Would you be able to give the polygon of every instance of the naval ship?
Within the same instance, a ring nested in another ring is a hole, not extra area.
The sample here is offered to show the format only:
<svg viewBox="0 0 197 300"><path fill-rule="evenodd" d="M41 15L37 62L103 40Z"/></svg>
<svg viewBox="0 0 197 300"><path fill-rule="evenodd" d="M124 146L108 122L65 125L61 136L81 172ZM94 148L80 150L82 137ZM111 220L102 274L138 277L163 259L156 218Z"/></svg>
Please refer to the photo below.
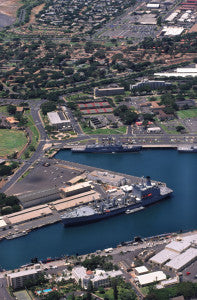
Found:
<svg viewBox="0 0 197 300"><path fill-rule="evenodd" d="M197 153L197 146L181 146L177 148L178 152L183 153Z"/></svg>
<svg viewBox="0 0 197 300"><path fill-rule="evenodd" d="M98 201L94 201L90 204L71 209L65 213L61 217L62 223L66 226L75 226L81 224L85 224L98 221L104 219L121 214L135 212L140 210L147 206L159 201L170 196L174 192L163 183L152 183L149 176L144 180L143 178L141 183L132 185L132 191L121 196L112 197L112 198L108 195L105 199Z"/></svg>
<svg viewBox="0 0 197 300"><path fill-rule="evenodd" d="M80 146L76 146L71 149L72 152L81 153L109 153L128 152L139 152L142 148L142 146L132 145L126 145L115 143L117 144L100 144L90 145Z"/></svg>

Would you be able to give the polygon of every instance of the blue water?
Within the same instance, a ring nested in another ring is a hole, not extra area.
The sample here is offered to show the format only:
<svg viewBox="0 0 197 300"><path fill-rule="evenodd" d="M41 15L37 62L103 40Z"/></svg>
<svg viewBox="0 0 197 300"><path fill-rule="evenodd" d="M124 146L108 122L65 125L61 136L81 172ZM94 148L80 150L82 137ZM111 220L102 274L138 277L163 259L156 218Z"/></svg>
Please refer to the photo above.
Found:
<svg viewBox="0 0 197 300"><path fill-rule="evenodd" d="M52 289L44 289L46 290L37 291L37 293L38 295L42 293L43 291L43 293L47 293L52 291Z"/></svg>
<svg viewBox="0 0 197 300"><path fill-rule="evenodd" d="M28 235L14 240L4 241L0 242L0 265L7 269L17 267L30 261L32 257L42 258L59 256L65 254L73 254L77 253L81 254L93 251L97 249L102 249L115 246L122 241L131 240L135 236L139 235L144 237L173 231L184 230L191 230L197 228L197 154L181 154L173 150L148 150L138 153L100 154L75 154L68 151L62 151L57 154L56 158L72 161L138 176L145 176L150 175L153 179L166 182L168 186L174 190L174 194L172 198L164 200L135 214L122 215L106 220L100 222L77 227L65 228L60 223L48 226L32 232Z"/></svg>

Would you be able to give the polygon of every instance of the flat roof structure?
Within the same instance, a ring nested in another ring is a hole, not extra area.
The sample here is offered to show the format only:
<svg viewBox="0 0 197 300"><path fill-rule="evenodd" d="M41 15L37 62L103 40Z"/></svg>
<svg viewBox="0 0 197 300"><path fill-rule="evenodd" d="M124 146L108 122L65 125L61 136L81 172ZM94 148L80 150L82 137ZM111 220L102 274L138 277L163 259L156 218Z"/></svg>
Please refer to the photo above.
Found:
<svg viewBox="0 0 197 300"><path fill-rule="evenodd" d="M38 272L38 270L34 269L29 269L31 270L26 270L18 272L8 274L8 275L11 279L15 278L22 277L34 274L37 274Z"/></svg>
<svg viewBox="0 0 197 300"><path fill-rule="evenodd" d="M54 202L53 201L53 206L57 211L61 211L77 206L94 201L100 199L100 194L96 192L93 192L82 196L82 194L78 195L73 198L72 197L68 197L58 201ZM72 198L70 199L68 201L68 198Z"/></svg>
<svg viewBox="0 0 197 300"><path fill-rule="evenodd" d="M7 224L3 218L4 217L0 217L0 229L6 227L7 225Z"/></svg>
<svg viewBox="0 0 197 300"><path fill-rule="evenodd" d="M6 217L7 217L9 221L12 225L21 223L25 222L42 217L48 215L52 214L52 212L48 205L40 205L34 207L22 210L22 211L7 215Z"/></svg>
<svg viewBox="0 0 197 300"><path fill-rule="evenodd" d="M91 186L89 182L83 182L81 183L80 183L70 186L63 188L60 189L61 192L63 192L63 194L70 196L72 194L76 193L80 193L81 190L81 192L89 189L90 191L91 187Z"/></svg>
<svg viewBox="0 0 197 300"><path fill-rule="evenodd" d="M148 272L148 270L146 266L139 266L141 267L136 267L135 269L135 273L136 272L139 274L143 274Z"/></svg>
<svg viewBox="0 0 197 300"><path fill-rule="evenodd" d="M197 234L193 234L191 235L187 235L189 236L182 237L182 241L187 242L193 243L197 243Z"/></svg>
<svg viewBox="0 0 197 300"><path fill-rule="evenodd" d="M47 115L49 119L49 123L50 121L51 125L54 125L66 123L70 123L70 120L65 120L67 119L61 117L63 116L58 113L59 112L52 111L54 112L48 112Z"/></svg>
<svg viewBox="0 0 197 300"><path fill-rule="evenodd" d="M160 6L160 4L154 3L148 3L147 6L147 8L159 8Z"/></svg>
<svg viewBox="0 0 197 300"><path fill-rule="evenodd" d="M165 248L173 251L177 253L178 254L182 252L190 247L191 243L187 241L172 241L170 244L166 245L166 247Z"/></svg>
<svg viewBox="0 0 197 300"><path fill-rule="evenodd" d="M190 264L195 260L197 259L197 249L191 247L184 252L178 255L168 262L165 266L176 271L180 271L186 267L186 266Z"/></svg>
<svg viewBox="0 0 197 300"><path fill-rule="evenodd" d="M55 195L54 196L54 197L57 196L57 198L52 200L56 200L58 198L59 194L59 190L56 188L52 188L43 190L28 192L20 194L16 194L16 195L22 204L27 203L25 202L30 202L34 200L40 199L40 200L49 196Z"/></svg>
<svg viewBox="0 0 197 300"><path fill-rule="evenodd" d="M164 249L158 253L151 258L150 259L151 262L161 265L165 264L165 263L176 256L177 256L177 253L174 252L168 249Z"/></svg>
<svg viewBox="0 0 197 300"><path fill-rule="evenodd" d="M179 35L184 31L184 27L175 27L169 26L171 27L164 26L163 30L162 31L166 33L164 35L170 36L174 36Z"/></svg>
<svg viewBox="0 0 197 300"><path fill-rule="evenodd" d="M158 271L154 272L142 275L137 276L138 279L141 286L148 285L148 284L164 280L166 279L166 275L161 271Z"/></svg>

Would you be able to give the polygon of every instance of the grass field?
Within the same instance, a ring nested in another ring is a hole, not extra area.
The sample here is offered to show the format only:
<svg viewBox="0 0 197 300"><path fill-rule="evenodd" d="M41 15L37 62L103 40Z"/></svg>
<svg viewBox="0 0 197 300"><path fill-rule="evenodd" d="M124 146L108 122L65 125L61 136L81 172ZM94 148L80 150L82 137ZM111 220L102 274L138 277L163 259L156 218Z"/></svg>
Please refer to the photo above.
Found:
<svg viewBox="0 0 197 300"><path fill-rule="evenodd" d="M118 128L112 129L114 128L110 129L106 128L104 129L100 128L102 129L94 129L96 130L86 127L82 127L82 131L83 129L84 133L89 134L107 134L105 135L110 134L125 134L127 129L127 127L125 126L123 126Z"/></svg>
<svg viewBox="0 0 197 300"><path fill-rule="evenodd" d="M191 118L197 118L197 108L193 108L195 109L182 110L177 112L179 117L182 119Z"/></svg>
<svg viewBox="0 0 197 300"><path fill-rule="evenodd" d="M4 106L0 106L0 112L4 114L4 115L8 115L7 108L7 106L3 105Z"/></svg>
<svg viewBox="0 0 197 300"><path fill-rule="evenodd" d="M24 147L27 142L27 139L24 132L15 130L4 129L0 129L0 156L10 155L11 154L15 151L19 151L18 152Z"/></svg>

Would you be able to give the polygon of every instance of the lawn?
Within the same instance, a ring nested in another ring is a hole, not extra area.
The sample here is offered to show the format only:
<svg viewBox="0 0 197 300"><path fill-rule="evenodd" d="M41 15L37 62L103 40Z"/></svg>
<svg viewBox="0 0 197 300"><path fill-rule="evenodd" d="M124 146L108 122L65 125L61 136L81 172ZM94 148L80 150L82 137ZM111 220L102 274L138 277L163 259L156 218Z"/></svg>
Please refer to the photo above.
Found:
<svg viewBox="0 0 197 300"><path fill-rule="evenodd" d="M28 118L28 122L27 125L30 129L32 132L32 141L31 145L35 147L36 148L39 138L39 133L37 127L36 128L35 124L33 120L33 117L28 113L27 113L24 115Z"/></svg>
<svg viewBox="0 0 197 300"><path fill-rule="evenodd" d="M0 106L0 112L4 114L4 115L8 115L7 108L7 106L3 105L4 106Z"/></svg>
<svg viewBox="0 0 197 300"><path fill-rule="evenodd" d="M99 129L95 129L95 130L88 127L82 127L82 130L85 132L83 133L90 134L107 134L105 135L112 134L125 134L127 129L127 127L126 126L122 126L122 127L109 129L107 128L101 129L103 128Z"/></svg>
<svg viewBox="0 0 197 300"><path fill-rule="evenodd" d="M113 291L113 289L111 288L107 290L106 290L104 294L97 292L95 292L96 295L103 298L106 297L110 300L114 300Z"/></svg>
<svg viewBox="0 0 197 300"><path fill-rule="evenodd" d="M9 155L16 151L20 152L27 142L27 139L24 132L22 131L13 130L5 129L0 129L0 156L2 156Z"/></svg>
<svg viewBox="0 0 197 300"><path fill-rule="evenodd" d="M197 108L192 109L182 110L177 112L179 117L179 118L183 119L190 118L197 118Z"/></svg>

